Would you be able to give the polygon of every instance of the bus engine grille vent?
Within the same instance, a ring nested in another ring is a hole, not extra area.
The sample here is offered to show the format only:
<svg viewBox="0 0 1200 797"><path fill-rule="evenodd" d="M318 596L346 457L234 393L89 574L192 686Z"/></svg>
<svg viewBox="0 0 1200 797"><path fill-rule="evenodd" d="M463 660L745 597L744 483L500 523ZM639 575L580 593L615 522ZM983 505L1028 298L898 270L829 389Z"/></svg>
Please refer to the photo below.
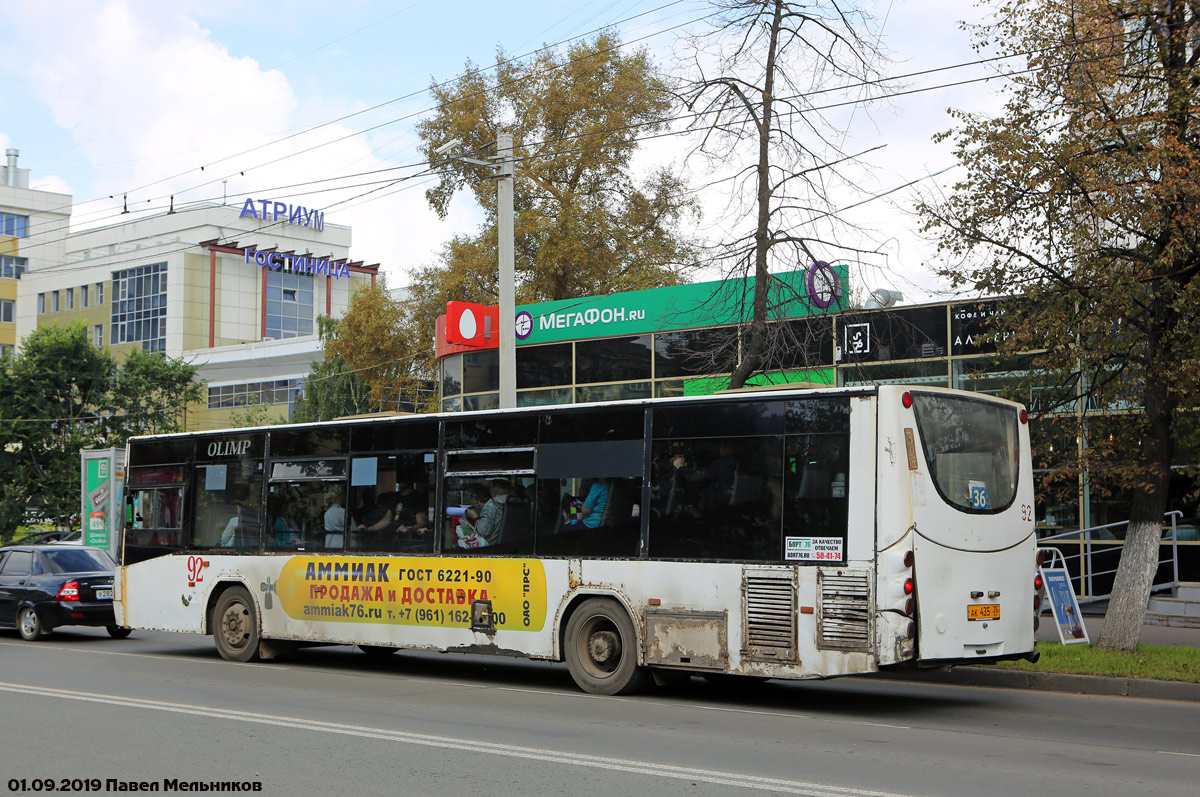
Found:
<svg viewBox="0 0 1200 797"><path fill-rule="evenodd" d="M871 617L870 584L867 572L841 568L818 571L819 607L819 648L853 651L868 651L871 637Z"/></svg>
<svg viewBox="0 0 1200 797"><path fill-rule="evenodd" d="M781 662L794 662L796 658L796 591L793 573L789 572L771 576L745 575L743 581L745 620L745 640L744 657L761 660Z"/></svg>

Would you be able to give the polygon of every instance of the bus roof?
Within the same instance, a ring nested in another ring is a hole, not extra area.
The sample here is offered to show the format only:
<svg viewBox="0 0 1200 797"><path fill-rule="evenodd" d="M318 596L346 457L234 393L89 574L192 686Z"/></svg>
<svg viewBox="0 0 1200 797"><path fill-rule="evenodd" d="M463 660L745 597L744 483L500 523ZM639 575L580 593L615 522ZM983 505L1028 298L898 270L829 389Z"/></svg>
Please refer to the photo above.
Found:
<svg viewBox="0 0 1200 797"><path fill-rule="evenodd" d="M344 416L333 420L290 424L281 423L254 427L240 427L131 437L130 441L137 441L235 433L241 434L282 428L296 429L376 423L385 420L403 423L424 420L450 420L486 417L498 414L544 413L548 411L563 412L579 410L710 402L727 403L743 398L755 401L788 397L828 395L847 396L875 395L881 387L963 393L952 389L918 385L867 385L844 387L821 386L812 388L806 384L802 387L778 386L777 390L768 386L757 386L743 390L729 390L707 395L645 398L566 404L542 405L512 408L429 413L389 414L374 413L357 416ZM984 394L972 394L980 399L1011 403L997 397Z"/></svg>

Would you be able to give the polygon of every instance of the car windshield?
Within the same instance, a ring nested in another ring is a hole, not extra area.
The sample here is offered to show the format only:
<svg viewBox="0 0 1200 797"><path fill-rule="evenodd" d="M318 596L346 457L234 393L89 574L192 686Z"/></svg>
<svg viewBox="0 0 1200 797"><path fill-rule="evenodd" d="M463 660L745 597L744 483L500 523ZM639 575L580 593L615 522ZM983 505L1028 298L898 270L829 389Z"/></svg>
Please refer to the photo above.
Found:
<svg viewBox="0 0 1200 797"><path fill-rule="evenodd" d="M912 395L926 460L935 484L944 500L961 510L980 513L994 513L1006 509L1013 501L1017 488L1019 445L1017 413L1014 407L972 398L914 391Z"/></svg>
<svg viewBox="0 0 1200 797"><path fill-rule="evenodd" d="M105 572L115 569L115 563L108 554L101 550L96 549L78 548L73 549L65 548L61 550L44 551L51 572L60 573Z"/></svg>

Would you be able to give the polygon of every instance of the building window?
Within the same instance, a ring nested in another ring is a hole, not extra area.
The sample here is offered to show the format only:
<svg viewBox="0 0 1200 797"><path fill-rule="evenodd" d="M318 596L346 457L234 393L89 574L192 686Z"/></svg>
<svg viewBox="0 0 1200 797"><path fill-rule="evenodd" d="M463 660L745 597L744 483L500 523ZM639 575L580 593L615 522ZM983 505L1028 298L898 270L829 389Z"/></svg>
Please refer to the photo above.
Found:
<svg viewBox="0 0 1200 797"><path fill-rule="evenodd" d="M104 342L103 335L103 324L96 324L94 327L94 333L93 342L96 347L102 347Z"/></svg>
<svg viewBox="0 0 1200 797"><path fill-rule="evenodd" d="M37 313L40 315L46 313L46 298L45 293L39 293L37 297Z"/></svg>
<svg viewBox="0 0 1200 797"><path fill-rule="evenodd" d="M167 266L165 262L144 266L113 272L113 290L110 331L110 344L140 342L144 351L165 351L167 283Z"/></svg>
<svg viewBox="0 0 1200 797"><path fill-rule="evenodd" d="M85 308L89 305L89 286L85 285L80 287L80 307Z"/></svg>
<svg viewBox="0 0 1200 797"><path fill-rule="evenodd" d="M313 309L314 283L311 275L282 270L267 272L266 297L266 322L265 337L271 339L291 338L313 334Z"/></svg>
<svg viewBox="0 0 1200 797"><path fill-rule="evenodd" d="M0 344L0 360L5 359L12 356L14 350L14 346L10 344Z"/></svg>
<svg viewBox="0 0 1200 797"><path fill-rule="evenodd" d="M240 407L262 404L292 404L302 387L305 378L296 378L218 386L209 386L208 391L208 409Z"/></svg>
<svg viewBox="0 0 1200 797"><path fill-rule="evenodd" d="M19 279L24 272L28 270L27 263L27 258L11 256L0 256L0 277L7 278Z"/></svg>
<svg viewBox="0 0 1200 797"><path fill-rule="evenodd" d="M75 295L73 287L65 290L65 295L66 309L69 310L74 310L74 299Z"/></svg>
<svg viewBox="0 0 1200 797"><path fill-rule="evenodd" d="M53 291L51 294L51 312L59 312L61 308L60 301L60 291Z"/></svg>
<svg viewBox="0 0 1200 797"><path fill-rule="evenodd" d="M0 212L0 234L10 236L21 238L27 237L27 229L28 217L24 216Z"/></svg>
<svg viewBox="0 0 1200 797"><path fill-rule="evenodd" d="M14 323L15 307L15 302L12 300L0 300L0 322L7 323Z"/></svg>
<svg viewBox="0 0 1200 797"><path fill-rule="evenodd" d="M104 302L104 282L95 283L95 301L96 305L102 305Z"/></svg>

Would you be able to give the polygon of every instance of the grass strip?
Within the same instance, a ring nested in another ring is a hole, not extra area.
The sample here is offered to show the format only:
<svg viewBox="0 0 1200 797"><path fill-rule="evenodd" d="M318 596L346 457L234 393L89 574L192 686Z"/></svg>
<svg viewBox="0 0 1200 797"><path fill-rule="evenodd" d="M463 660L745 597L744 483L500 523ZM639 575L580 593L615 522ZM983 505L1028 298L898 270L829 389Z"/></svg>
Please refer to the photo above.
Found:
<svg viewBox="0 0 1200 797"><path fill-rule="evenodd" d="M1046 672L1150 679L1200 683L1200 652L1196 648L1149 645L1142 645L1134 652L1101 650L1090 644L1082 643L1064 645L1060 643L1039 641L1036 646L1042 657L1036 665L1024 661L999 663L998 668L1035 672Z"/></svg>

